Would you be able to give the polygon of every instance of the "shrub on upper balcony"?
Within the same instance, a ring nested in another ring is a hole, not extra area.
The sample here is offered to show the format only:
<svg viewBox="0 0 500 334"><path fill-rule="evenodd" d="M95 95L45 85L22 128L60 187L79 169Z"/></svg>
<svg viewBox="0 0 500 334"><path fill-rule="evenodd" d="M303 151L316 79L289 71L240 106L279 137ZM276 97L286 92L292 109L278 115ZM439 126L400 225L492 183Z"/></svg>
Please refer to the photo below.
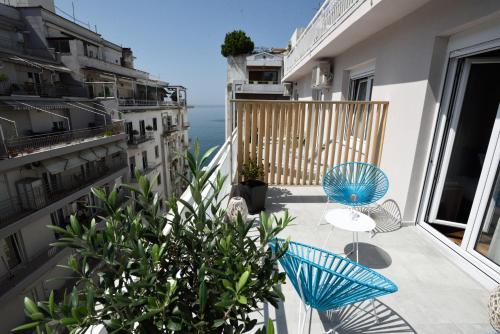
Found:
<svg viewBox="0 0 500 334"><path fill-rule="evenodd" d="M224 41L224 44L221 45L221 53L224 57L233 56L238 56L238 55L251 53L254 49L254 44L250 37L247 36L246 33L240 30L236 30L226 34Z"/></svg>
<svg viewBox="0 0 500 334"><path fill-rule="evenodd" d="M78 278L77 285L60 300L56 302L53 291L47 301L36 303L27 297L24 303L29 322L16 330L36 330L39 334L60 332L83 333L89 326L103 324L109 333L243 333L251 330L257 322L249 317L251 313L257 311L261 303L268 302L277 307L277 302L283 297L277 287L285 281L284 273L278 273L277 262L287 245L276 256L268 249L267 243L287 226L292 219L286 213L282 219L271 219L263 214L254 233L249 233L253 225L243 221L240 215L235 222L226 222L222 190L225 178L213 168L203 167L213 149L199 157L199 146L196 141L193 154L187 152L186 157L192 176L189 186L194 204L173 198L167 202L168 216L160 214L160 199L152 190L154 182L136 172L139 188L127 186L135 195L135 202L126 208L119 208L116 188L107 194L101 189L92 189L102 206L104 224L99 229L94 219L89 227L83 226L73 215L67 228L53 226L49 227L64 236L53 245L74 248L75 254L68 259L68 267ZM274 332L268 326L268 333Z"/></svg>

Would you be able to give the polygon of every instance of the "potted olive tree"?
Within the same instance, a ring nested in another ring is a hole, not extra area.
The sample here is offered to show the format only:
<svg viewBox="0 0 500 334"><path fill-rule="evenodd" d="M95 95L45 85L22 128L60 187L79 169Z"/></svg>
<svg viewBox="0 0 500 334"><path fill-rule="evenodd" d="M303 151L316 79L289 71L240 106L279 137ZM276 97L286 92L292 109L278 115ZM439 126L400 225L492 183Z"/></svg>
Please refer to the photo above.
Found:
<svg viewBox="0 0 500 334"><path fill-rule="evenodd" d="M243 165L240 171L243 178L238 187L239 195L245 199L250 214L255 214L265 210L265 204L268 184L263 181L264 172L262 163L257 162L257 159L250 159L247 163Z"/></svg>
<svg viewBox="0 0 500 334"><path fill-rule="evenodd" d="M256 226L258 238L251 232L247 222L239 215L236 220L227 223L224 205L224 185L226 177L217 172L217 166L204 167L213 149L200 156L197 141L192 155L189 151L185 155L192 177L189 187L194 202L187 202L180 198L172 198L166 202L168 216L162 213L159 196L152 191L156 182L136 172L139 187L121 185L134 193L134 203L121 208L117 188L109 192L96 188L91 191L99 200L102 223L100 228L94 218L88 227L73 215L67 227L49 226L62 236L52 246L72 248L75 252L69 258L67 267L77 281L72 289L68 289L60 299L52 291L47 301L34 301L26 296L23 307L29 320L25 323L14 330L44 334L65 333L84 333L90 326L103 325L108 333L165 334L183 333L202 334L235 333L273 333L272 325L269 321L265 329L259 328L254 315L265 302L277 307L283 296L278 286L285 283L286 274L278 270L278 259L286 252L288 242L274 254L268 246L292 220L286 211L282 217L269 217L263 213Z"/></svg>

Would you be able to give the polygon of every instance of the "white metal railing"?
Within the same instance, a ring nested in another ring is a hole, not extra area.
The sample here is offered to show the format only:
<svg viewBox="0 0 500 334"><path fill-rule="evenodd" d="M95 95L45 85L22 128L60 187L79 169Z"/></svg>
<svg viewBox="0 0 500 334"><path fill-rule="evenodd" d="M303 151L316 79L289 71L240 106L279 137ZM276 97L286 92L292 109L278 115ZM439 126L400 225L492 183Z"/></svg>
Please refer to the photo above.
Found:
<svg viewBox="0 0 500 334"><path fill-rule="evenodd" d="M172 101L150 100L141 99L129 98L119 98L118 100L119 106L176 106L183 105L182 101L180 102Z"/></svg>
<svg viewBox="0 0 500 334"><path fill-rule="evenodd" d="M311 52L316 45L323 40L324 36L342 22L345 17L354 9L355 5L363 3L368 0L325 0L323 4L298 39L294 47L284 59L284 72L286 77L307 54Z"/></svg>

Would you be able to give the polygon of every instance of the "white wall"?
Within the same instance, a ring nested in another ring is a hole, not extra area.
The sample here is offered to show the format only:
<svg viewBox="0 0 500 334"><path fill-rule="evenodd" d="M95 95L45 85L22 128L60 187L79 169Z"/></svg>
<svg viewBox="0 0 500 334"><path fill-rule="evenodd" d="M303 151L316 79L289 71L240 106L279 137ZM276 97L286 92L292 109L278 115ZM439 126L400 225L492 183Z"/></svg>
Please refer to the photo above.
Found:
<svg viewBox="0 0 500 334"><path fill-rule="evenodd" d="M437 104L440 97L440 91L446 48L442 45L447 36L455 32L460 31L500 9L500 3L492 1L484 1L480 7L474 2L463 0L434 0L404 18L344 52L331 58L334 70L333 88L325 92L326 99L338 99L345 95L348 77L348 69L371 60L375 60L375 75L372 100L386 100L390 102L384 146L381 166L390 178L390 189L387 196L396 199L404 214L404 220L415 221L421 185L427 158L429 144L432 135L431 131ZM309 99L311 95L310 81L312 75L308 73L298 81L297 89L301 99ZM421 126L425 128L422 132Z"/></svg>
<svg viewBox="0 0 500 334"><path fill-rule="evenodd" d="M46 226L52 224L51 220L50 215L47 215L35 221L34 221L21 230L22 238L23 239L26 253L26 257L30 260L48 249L50 243L54 242L56 240L53 232Z"/></svg>

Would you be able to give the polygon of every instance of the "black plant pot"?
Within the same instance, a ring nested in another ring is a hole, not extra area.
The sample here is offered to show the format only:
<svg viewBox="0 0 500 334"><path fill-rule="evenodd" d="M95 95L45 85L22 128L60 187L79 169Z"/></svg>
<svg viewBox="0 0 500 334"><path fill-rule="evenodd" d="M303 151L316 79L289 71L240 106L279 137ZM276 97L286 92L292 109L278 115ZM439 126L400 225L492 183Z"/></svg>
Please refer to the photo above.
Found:
<svg viewBox="0 0 500 334"><path fill-rule="evenodd" d="M248 208L249 214L256 214L261 212L265 210L265 204L268 185L264 182L257 180L248 180L240 183L238 188L239 192L239 195L245 199Z"/></svg>

